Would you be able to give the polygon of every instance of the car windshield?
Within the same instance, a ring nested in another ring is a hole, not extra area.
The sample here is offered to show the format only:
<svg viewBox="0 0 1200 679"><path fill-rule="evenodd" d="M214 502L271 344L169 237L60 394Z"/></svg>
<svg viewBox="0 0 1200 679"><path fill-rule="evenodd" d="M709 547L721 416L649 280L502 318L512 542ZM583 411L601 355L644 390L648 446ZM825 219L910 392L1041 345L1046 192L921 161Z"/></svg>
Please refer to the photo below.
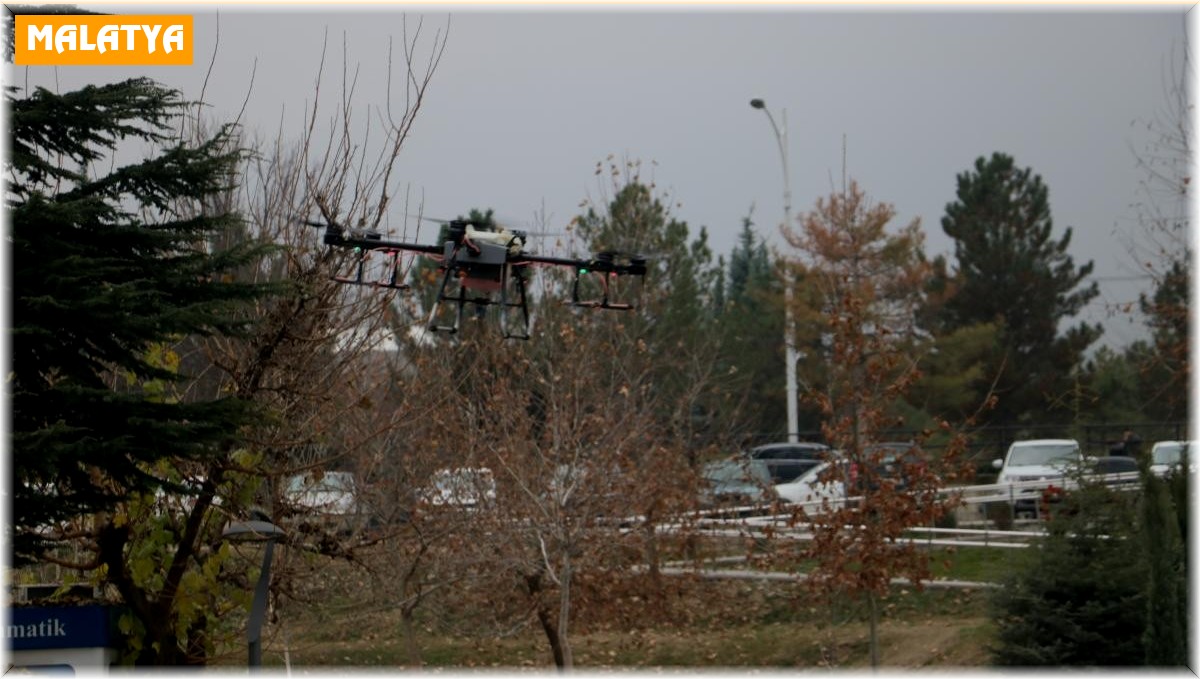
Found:
<svg viewBox="0 0 1200 679"><path fill-rule="evenodd" d="M491 473L489 469L478 469L465 468L461 469L452 469L440 470L435 474L434 486L440 491L452 491L473 488L477 486L490 486L494 484Z"/></svg>
<svg viewBox="0 0 1200 679"><path fill-rule="evenodd" d="M773 460L820 460L829 449L824 444L806 444L802 443L789 445L771 444L752 449L747 456L754 459Z"/></svg>
<svg viewBox="0 0 1200 679"><path fill-rule="evenodd" d="M830 463L825 462L817 465L800 476L796 479L796 483L815 484L818 478L824 471L830 467Z"/></svg>
<svg viewBox="0 0 1200 679"><path fill-rule="evenodd" d="M353 492L353 479L351 474L344 472L326 472L319 480L310 476L302 475L293 476L288 481L288 492L292 493L315 492Z"/></svg>
<svg viewBox="0 0 1200 679"><path fill-rule="evenodd" d="M915 460L920 458L920 453L913 443L878 443L866 446L865 451L868 456L878 456L879 461L885 463L890 463L901 457L910 458Z"/></svg>
<svg viewBox="0 0 1200 679"><path fill-rule="evenodd" d="M820 460L767 460L767 467L771 475L773 482L777 484L789 482L799 477L809 470L821 464Z"/></svg>
<svg viewBox="0 0 1200 679"><path fill-rule="evenodd" d="M1025 445L1016 447L1011 451L1008 463L1011 466L1053 465L1059 463L1066 463L1078 461L1078 449L1075 444L1065 443L1063 444L1047 444Z"/></svg>
<svg viewBox="0 0 1200 679"><path fill-rule="evenodd" d="M1153 450L1153 456L1152 463L1168 465L1178 464L1186 444L1180 443L1162 444L1156 446Z"/></svg>
<svg viewBox="0 0 1200 679"><path fill-rule="evenodd" d="M762 461L754 460L728 460L711 463L705 466L702 473L703 478L713 485L738 484L752 484L771 485L771 477L766 466Z"/></svg>

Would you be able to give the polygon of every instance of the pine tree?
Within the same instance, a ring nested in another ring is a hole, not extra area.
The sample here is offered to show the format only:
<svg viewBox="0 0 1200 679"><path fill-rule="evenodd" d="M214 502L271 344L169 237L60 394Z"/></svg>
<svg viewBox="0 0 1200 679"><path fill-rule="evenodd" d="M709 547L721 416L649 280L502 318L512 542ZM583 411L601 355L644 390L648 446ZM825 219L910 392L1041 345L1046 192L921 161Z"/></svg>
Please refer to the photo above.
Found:
<svg viewBox="0 0 1200 679"><path fill-rule="evenodd" d="M1141 506L1141 533L1146 561L1146 627L1143 638L1146 666L1188 666L1188 581L1184 546L1180 531L1180 516L1186 514L1186 503L1182 512L1174 505L1171 484L1183 484L1186 489L1186 473L1178 473L1165 480L1149 472L1147 458L1140 459L1144 489Z"/></svg>
<svg viewBox="0 0 1200 679"><path fill-rule="evenodd" d="M136 492L153 492L160 484L147 470L159 458L202 459L234 441L250 414L248 405L230 398L190 403L163 397L159 385L181 378L160 350L165 344L189 335L231 334L245 330L239 304L263 294L261 286L226 281L223 274L250 260L257 250L252 244L216 252L207 245L210 238L239 224L235 214L205 215L198 205L233 186L240 153L230 126L196 145L174 141L173 132L187 105L175 92L142 78L60 94L41 89L22 99L9 92L10 155L6 159L11 180L6 201L11 217L12 312L10 388L12 465L10 544L15 565L38 558L43 545L40 528L75 517L106 510ZM162 150L140 162L118 165L112 157L139 142Z"/></svg>
<svg viewBox="0 0 1200 679"><path fill-rule="evenodd" d="M1187 418L1190 369L1190 316L1189 291L1191 287L1190 268L1186 260L1170 262L1168 269L1157 278L1152 295L1142 294L1139 299L1140 310L1147 317L1152 336L1153 352L1140 364L1144 387L1142 395L1147 405L1153 408L1150 419L1165 421L1170 420L1183 420Z"/></svg>
<svg viewBox="0 0 1200 679"><path fill-rule="evenodd" d="M709 429L714 406L708 394L697 393L698 386L710 382L701 374L710 372L718 346L712 330L712 292L717 273L703 226L693 237L688 224L673 217L667 197L656 193L654 185L640 180L640 163L628 160L622 168L612 164L609 173L613 180L610 199L604 205L590 205L575 221L577 232L591 252L615 251L620 253L647 255L647 275L639 282L617 281L629 295L632 286L641 286L631 299L638 307L630 314L612 314L594 321L612 326L614 341L626 342L631 372L640 368L640 361L650 362L657 377L653 385L662 409L661 418L665 426L686 441L701 436Z"/></svg>
<svg viewBox="0 0 1200 679"><path fill-rule="evenodd" d="M1070 494L1047 523L1047 535L1029 549L1036 549L1036 556L1006 582L993 598L996 639L992 650L994 664L1005 666L1136 666L1144 663L1143 636L1147 606L1145 595L1145 564L1140 549L1131 549L1131 542L1138 540L1132 493L1115 491L1101 484L1090 484Z"/></svg>
<svg viewBox="0 0 1200 679"><path fill-rule="evenodd" d="M729 404L723 426L730 431L760 434L784 430L786 419L786 391L781 368L785 361L783 341L784 322L783 297L780 281L765 243L755 231L751 215L746 215L736 246L730 254L722 304L718 309L717 323L721 340L721 362L719 371ZM815 429L819 426L815 413L803 412L801 429Z"/></svg>
<svg viewBox="0 0 1200 679"><path fill-rule="evenodd" d="M1064 380L1081 361L1083 353L1100 335L1101 328L1083 323L1060 331L1063 321L1076 315L1099 292L1096 283L1083 284L1094 268L1092 262L1076 267L1068 252L1072 233L1070 227L1055 241L1047 186L1030 169L1017 169L1012 157L997 152L989 159L977 158L973 171L957 175L957 201L947 205L941 227L954 240L957 269L949 274L956 292L945 304L943 332L980 323L999 323L1000 331L994 359L980 385L981 390L989 387L995 377L999 401L992 417L999 424L1012 424L1033 413L1045 415L1047 404L1066 391ZM947 287L945 280L934 287Z"/></svg>

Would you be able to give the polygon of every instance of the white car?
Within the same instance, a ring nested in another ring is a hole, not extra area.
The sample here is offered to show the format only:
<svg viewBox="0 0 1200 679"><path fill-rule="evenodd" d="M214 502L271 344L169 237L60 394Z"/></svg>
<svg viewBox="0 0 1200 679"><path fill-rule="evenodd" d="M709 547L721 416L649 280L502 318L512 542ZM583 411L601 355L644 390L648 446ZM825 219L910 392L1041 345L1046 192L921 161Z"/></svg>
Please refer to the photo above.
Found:
<svg viewBox="0 0 1200 679"><path fill-rule="evenodd" d="M370 503L364 499L363 493L352 471L325 471L321 473L311 473L295 475L288 478L283 490L284 501L291 506L294 513L293 521L309 530L331 530L341 533L352 533L369 527L375 519Z"/></svg>
<svg viewBox="0 0 1200 679"><path fill-rule="evenodd" d="M485 467L475 468L465 468L441 469L434 473L431 482L422 495L423 499L431 505L467 509L494 502L496 498L496 483L491 470Z"/></svg>
<svg viewBox="0 0 1200 679"><path fill-rule="evenodd" d="M845 479L849 475L853 481L853 464L845 460L823 461L791 481L774 485L774 490L780 499L793 504L800 505L809 516L840 509L846 506L847 498ZM836 464L841 466L840 473L835 474L831 467Z"/></svg>
<svg viewBox="0 0 1200 679"><path fill-rule="evenodd" d="M1161 441L1155 443L1151 450L1150 469L1155 475L1164 476L1170 471L1179 467L1185 452L1189 459L1189 470L1194 468L1193 448L1190 441Z"/></svg>
<svg viewBox="0 0 1200 679"><path fill-rule="evenodd" d="M1086 461L1076 440L1070 439L1037 439L1031 440L1017 441L1011 444L1004 458L993 460L993 467L1000 471L996 484L1002 484L1026 481L1049 480L1063 478L1070 469L1079 467Z"/></svg>
<svg viewBox="0 0 1200 679"><path fill-rule="evenodd" d="M353 473L344 471L326 471L321 474L299 474L289 478L284 490L285 499L294 506L306 510L312 513L339 516L355 514L357 507L357 488Z"/></svg>

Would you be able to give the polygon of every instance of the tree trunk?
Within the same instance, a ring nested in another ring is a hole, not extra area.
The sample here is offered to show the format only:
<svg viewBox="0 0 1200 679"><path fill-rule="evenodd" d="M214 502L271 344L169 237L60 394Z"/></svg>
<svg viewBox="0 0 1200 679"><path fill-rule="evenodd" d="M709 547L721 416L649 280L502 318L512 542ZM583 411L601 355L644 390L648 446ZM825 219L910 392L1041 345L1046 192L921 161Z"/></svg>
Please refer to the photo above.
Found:
<svg viewBox="0 0 1200 679"><path fill-rule="evenodd" d="M658 543L656 527L654 516L653 507L647 512L643 525L646 543L645 552L645 557L648 567L648 572L651 581L656 587L659 583L660 569Z"/></svg>
<svg viewBox="0 0 1200 679"><path fill-rule="evenodd" d="M401 609L401 615L402 629L405 639L405 646L409 665L414 668L419 668L423 666L423 661L419 645L418 645L415 632L414 617L415 606L403 606Z"/></svg>
<svg viewBox="0 0 1200 679"><path fill-rule="evenodd" d="M565 660L559 636L549 612L539 604L536 611L538 619L551 647L552 653L556 668L563 672L565 665Z"/></svg>
<svg viewBox="0 0 1200 679"><path fill-rule="evenodd" d="M569 554L564 554L562 570L559 580L560 584L558 634L562 658L562 663L559 667L561 671L569 671L573 666L573 657L568 634L571 603L570 599L571 591L572 566Z"/></svg>
<svg viewBox="0 0 1200 679"><path fill-rule="evenodd" d="M543 604L540 597L541 587L541 579L540 574L524 575L527 592L534 604L536 616L550 645L555 665L561 671L564 667L565 660L557 628L550 613Z"/></svg>
<svg viewBox="0 0 1200 679"><path fill-rule="evenodd" d="M878 623L879 619L878 602L874 592L868 592L867 596L869 608L869 645L871 666L873 670L878 670L880 664L878 634Z"/></svg>

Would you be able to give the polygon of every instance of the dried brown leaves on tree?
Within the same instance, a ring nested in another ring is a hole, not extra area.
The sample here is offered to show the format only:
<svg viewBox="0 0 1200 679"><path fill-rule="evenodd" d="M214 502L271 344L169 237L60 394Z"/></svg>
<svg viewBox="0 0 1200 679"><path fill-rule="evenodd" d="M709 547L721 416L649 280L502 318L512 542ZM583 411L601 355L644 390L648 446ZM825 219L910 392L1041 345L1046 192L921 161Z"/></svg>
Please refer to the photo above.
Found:
<svg viewBox="0 0 1200 679"><path fill-rule="evenodd" d="M922 440L910 441L914 453L903 452L889 471L885 462L887 431L903 427L896 405L920 375L917 358L929 347L915 321L930 268L922 253L923 235L916 220L893 233L887 229L896 212L889 204L872 204L854 181L846 190L818 201L815 210L803 216L798 227L785 227L784 236L799 252L801 261L796 264L810 289L796 298L814 305L800 311L803 318L820 325L812 330L821 337L830 376L825 390L805 394L819 405L825 419L822 433L844 463L831 465L825 479L844 485L845 501L825 499L821 506L797 510L796 521L809 522L814 538L795 554L814 563L807 580L815 591L831 596L848 595L866 601L871 624L872 660L878 666L877 632L879 600L888 596L893 578L905 578L918 585L930 575L927 552L907 538L913 526L931 526L954 507L956 499L939 491L946 479L954 477L951 466L964 441L958 435L937 459L921 449Z"/></svg>

